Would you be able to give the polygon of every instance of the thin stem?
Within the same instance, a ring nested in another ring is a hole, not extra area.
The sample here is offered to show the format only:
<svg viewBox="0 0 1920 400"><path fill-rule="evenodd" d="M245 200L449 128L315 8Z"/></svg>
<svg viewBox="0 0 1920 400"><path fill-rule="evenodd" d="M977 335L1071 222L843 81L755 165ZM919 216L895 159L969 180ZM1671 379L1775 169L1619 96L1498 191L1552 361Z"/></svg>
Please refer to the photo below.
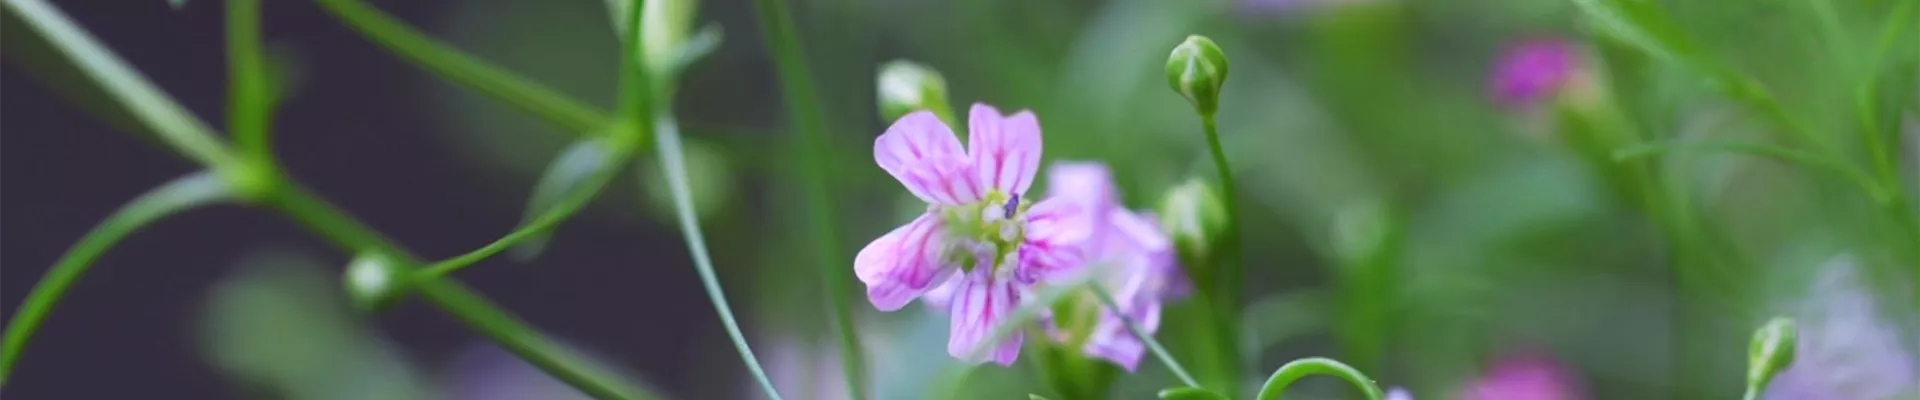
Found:
<svg viewBox="0 0 1920 400"><path fill-rule="evenodd" d="M458 283L448 279L416 279L414 285L423 297L506 349L558 379L596 399L611 400L652 399L658 396L627 385L615 376L590 364L582 357L543 336L536 331ZM270 205L349 252L378 251L393 255L408 268L420 265L418 259L334 206L289 183L271 197Z"/></svg>
<svg viewBox="0 0 1920 400"><path fill-rule="evenodd" d="M603 150L600 168L585 180L581 186L570 191L569 195L517 229L482 247L461 255L434 263L419 272L418 276L424 278L440 278L507 250L513 246L544 234L576 214L594 199L618 174L621 169L632 157L634 150L631 146L616 145Z"/></svg>
<svg viewBox="0 0 1920 400"><path fill-rule="evenodd" d="M463 53L418 32L379 10L356 0L315 0L319 5L368 38L403 59L463 86L527 111L561 128L585 135L595 135L605 128L609 119L604 113L539 84Z"/></svg>
<svg viewBox="0 0 1920 400"><path fill-rule="evenodd" d="M32 290L6 326L4 347L0 347L0 386L4 386L27 343L54 307L77 280L88 271L94 262L114 245L132 233L164 217L197 207L234 200L232 193L218 175L203 171L179 178L148 191L122 207L94 228L63 255Z"/></svg>
<svg viewBox="0 0 1920 400"><path fill-rule="evenodd" d="M824 117L790 10L785 0L755 0L753 4L762 28L762 34L776 63L789 114L789 120L800 137L802 147L801 160L804 165L801 171L809 185L804 189L809 213L808 225L815 228L811 235L817 241L814 246L824 288L831 302L830 315L839 334L843 372L847 382L847 391L855 399L866 399L866 361L853 320L853 301L848 294L851 290L847 277L850 272L839 234L841 230L833 208L836 204L829 166L833 151L825 131Z"/></svg>
<svg viewBox="0 0 1920 400"><path fill-rule="evenodd" d="M80 72L101 85L107 95L124 105L141 124L151 130L173 150L201 164L209 166L223 173L234 173L243 168L239 159L229 152L206 125L170 99L146 78L104 47L88 33L78 27L60 11L42 0L6 0L6 11L17 14L30 29L36 31L53 44L51 48L72 60Z"/></svg>
<svg viewBox="0 0 1920 400"><path fill-rule="evenodd" d="M703 286L733 344L752 374L770 399L778 400L782 398L758 362L737 323L718 280L694 209L692 197L685 168L684 156L677 127L671 118L663 115L660 119L656 137L661 161L675 205L676 214Z"/></svg>
<svg viewBox="0 0 1920 400"><path fill-rule="evenodd" d="M1326 358L1312 357L1292 361L1278 368L1264 385L1257 396L1257 400L1276 400L1292 382L1313 374L1331 375L1344 379L1362 392L1367 400L1382 400L1385 396L1375 382L1359 371L1341 362Z"/></svg>
<svg viewBox="0 0 1920 400"><path fill-rule="evenodd" d="M1224 394L1231 397L1238 393L1238 388L1233 384L1239 380L1240 356L1238 352L1239 330L1235 320L1239 315L1240 286L1243 282L1242 247L1240 243L1240 218L1237 186L1218 132L1215 114L1200 114L1215 168L1221 182L1221 198L1229 223L1225 236L1221 241L1219 255L1210 260L1215 267L1212 275L1211 290L1209 324L1210 334L1213 338L1211 348L1216 365L1212 369L1215 373L1224 375L1217 384Z"/></svg>
<svg viewBox="0 0 1920 400"><path fill-rule="evenodd" d="M1165 350L1156 340L1121 309L1108 291L1100 285L1095 284L1090 286L1094 292L1113 314L1120 318L1127 329L1144 343L1153 354L1158 358L1187 386L1197 388L1201 386L1170 353Z"/></svg>
<svg viewBox="0 0 1920 400"><path fill-rule="evenodd" d="M272 109L264 63L261 53L261 0L227 0L227 46L230 82L228 103L230 120L228 128L234 136L236 145L243 156L255 160L271 160L271 153L268 134Z"/></svg>

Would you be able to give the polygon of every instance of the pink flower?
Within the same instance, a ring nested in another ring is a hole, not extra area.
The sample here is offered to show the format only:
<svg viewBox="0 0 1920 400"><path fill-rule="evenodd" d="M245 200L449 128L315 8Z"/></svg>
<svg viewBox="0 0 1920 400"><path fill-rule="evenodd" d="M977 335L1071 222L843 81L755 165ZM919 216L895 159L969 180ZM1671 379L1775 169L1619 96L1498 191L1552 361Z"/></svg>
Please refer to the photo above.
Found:
<svg viewBox="0 0 1920 400"><path fill-rule="evenodd" d="M1579 400L1585 398L1577 378L1568 374L1562 367L1546 356L1537 354L1527 354L1503 359L1477 381L1467 387L1460 397L1464 400Z"/></svg>
<svg viewBox="0 0 1920 400"><path fill-rule="evenodd" d="M1042 143L1038 119L1028 110L1005 116L991 106L976 103L970 111L968 148L963 150L952 131L931 112L917 111L900 118L875 141L876 163L929 205L925 214L871 242L855 258L855 274L867 287L869 300L881 311L894 311L939 286L949 297L939 302L951 315L948 354L967 362L992 361L1007 366L1017 359L1022 336L1017 330L997 343L985 343L1036 283L1060 279L1082 265L1084 245L1092 234L1091 219L1078 205L1060 201L1032 201L1022 197L1032 182L1040 162ZM993 345L990 355L974 350Z"/></svg>
<svg viewBox="0 0 1920 400"><path fill-rule="evenodd" d="M1498 63L1490 84L1492 98L1503 105L1514 107L1528 106L1556 94L1576 74L1580 61L1573 45L1557 39L1534 39L1519 43L1505 50Z"/></svg>
<svg viewBox="0 0 1920 400"><path fill-rule="evenodd" d="M1095 283L1110 291L1121 315L1096 301L1092 303L1099 307L1099 317L1090 331L1083 349L1087 355L1111 361L1130 371L1134 371L1145 349L1144 343L1127 328L1121 314L1140 326L1144 333L1150 335L1157 330L1163 301L1184 294L1185 282L1176 263L1172 242L1157 225L1156 219L1120 207L1115 200L1116 192L1108 168L1098 163L1056 163L1049 171L1049 194L1056 200L1070 202L1105 218L1096 218L1090 239L1089 268ZM1065 328L1056 325L1053 330L1064 333Z"/></svg>

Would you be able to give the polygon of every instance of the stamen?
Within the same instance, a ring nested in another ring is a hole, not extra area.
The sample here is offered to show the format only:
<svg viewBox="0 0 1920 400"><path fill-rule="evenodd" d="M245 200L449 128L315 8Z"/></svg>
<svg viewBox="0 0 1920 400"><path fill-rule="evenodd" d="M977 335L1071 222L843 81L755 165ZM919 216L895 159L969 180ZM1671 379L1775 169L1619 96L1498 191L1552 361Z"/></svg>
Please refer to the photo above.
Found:
<svg viewBox="0 0 1920 400"><path fill-rule="evenodd" d="M1004 214L1004 218L1011 219L1016 215L1020 201L1020 194L1014 194L1003 206Z"/></svg>

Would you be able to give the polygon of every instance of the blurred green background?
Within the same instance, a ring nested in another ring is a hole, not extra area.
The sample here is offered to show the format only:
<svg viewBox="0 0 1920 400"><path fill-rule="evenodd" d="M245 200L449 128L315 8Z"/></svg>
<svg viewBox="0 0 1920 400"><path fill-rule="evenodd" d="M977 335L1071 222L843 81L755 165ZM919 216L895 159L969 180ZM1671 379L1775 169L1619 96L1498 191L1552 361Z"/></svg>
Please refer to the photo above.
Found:
<svg viewBox="0 0 1920 400"><path fill-rule="evenodd" d="M1802 316L1817 351L1867 355L1811 366L1807 399L1866 399L1866 392L1920 397L1913 258L1920 244L1897 230L1908 223L1838 176L1777 159L1715 152L1675 152L1615 163L1610 152L1647 141L1741 141L1801 146L1681 60L1643 54L1583 19L1574 2L1529 0L951 1L807 0L793 4L826 112L845 255L918 213L921 205L871 162L871 140L886 128L874 99L876 66L896 58L917 61L943 72L957 108L977 102L1038 113L1048 160L1100 160L1113 168L1129 207L1150 209L1170 187L1191 178L1214 179L1199 121L1162 75L1166 53L1189 33L1214 38L1233 61L1219 112L1222 139L1239 180L1247 275L1243 346L1249 389L1287 359L1336 357L1420 398L1732 399L1742 389L1747 335L1770 315ZM189 299L147 321L194 340L157 343L205 351L115 354L75 340L52 340L29 356L8 393L27 398L95 398L116 392L70 385L122 380L127 370L76 377L82 367L38 367L49 359L155 357L144 365L214 370L154 389L163 398L566 398L569 390L486 346L416 304L374 320L347 310L335 285L343 261L284 225L264 235L225 235L217 253L195 259L197 280L152 295ZM267 43L294 78L279 135L293 174L426 254L454 254L510 227L540 171L571 139L548 124L399 63L341 28L312 5L274 2L268 6ZM802 207L795 142L754 14L745 2L702 2L698 19L724 28L725 43L686 74L674 102L686 140L695 197L724 282L775 380L791 398L842 398L835 351ZM628 178L556 235L553 255L529 262L491 261L474 268L476 286L527 319L640 380L684 398L750 398L756 395L697 292L653 156L635 186ZM1883 35L1899 0L1719 0L1655 2L1704 55L1760 83L1843 162L1869 165L1860 109L1873 107L1883 136L1898 147L1894 176L1909 201L1916 182L1916 28ZM142 159L92 163L33 152L89 156L103 140L128 155L145 146L64 104L11 45L6 70L6 307L10 313L41 270L87 225L136 188L76 193L91 177L145 164L185 171L156 148ZM371 2L465 51L595 104L612 105L617 53L602 1ZM213 116L219 108L218 6L195 0L176 12L155 1L133 7L58 4L193 109ZM878 399L926 398L957 375L943 351L946 318L918 306L883 314L856 300ZM1503 53L1518 43L1544 39L1572 43L1587 86L1523 107L1502 106L1488 90ZM1027 362L965 374L959 398L1018 398L1047 390ZM1546 358L1562 388L1473 398L1508 359ZM1176 383L1156 360L1112 390L1114 398L1144 398ZM128 309L101 305L60 310L112 329L92 341L141 334L116 323ZM1175 303L1160 336L1185 360L1195 331L1181 326L1192 305ZM1302 398L1352 398L1351 390L1328 378L1294 388ZM100 132L62 141L20 141L73 126ZM102 271L142 268L151 255L103 260ZM75 299L140 289L124 284L77 288ZM270 217L228 215L215 221L277 227ZM168 238L222 229L205 221ZM25 177L45 165L66 175ZM78 317L54 317L47 335ZM1862 317L1821 325L1843 311ZM28 241L36 225L59 228ZM120 22L166 32L149 36Z"/></svg>

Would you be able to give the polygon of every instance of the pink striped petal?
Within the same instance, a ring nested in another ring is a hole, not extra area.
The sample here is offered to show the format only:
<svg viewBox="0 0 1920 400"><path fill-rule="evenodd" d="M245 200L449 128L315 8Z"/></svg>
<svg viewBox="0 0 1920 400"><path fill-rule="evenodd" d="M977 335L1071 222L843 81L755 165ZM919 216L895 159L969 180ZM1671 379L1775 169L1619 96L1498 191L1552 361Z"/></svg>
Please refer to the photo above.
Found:
<svg viewBox="0 0 1920 400"><path fill-rule="evenodd" d="M856 277L866 284L869 300L881 311L896 311L913 299L923 294L935 284L944 281L955 269L940 262L940 253L946 239L941 232L939 218L931 214L925 214L873 241L859 252L855 261Z"/></svg>
<svg viewBox="0 0 1920 400"><path fill-rule="evenodd" d="M1095 232L1097 220L1087 206L1055 198L1051 198L1038 202L1027 211L1025 242L1021 244L1019 251L1020 264L1016 266L1015 275L1022 283L1047 282L1058 282L1075 277L1084 271L1085 260Z"/></svg>
<svg viewBox="0 0 1920 400"><path fill-rule="evenodd" d="M1042 152L1041 129L1036 117L1031 111L1023 110L1005 118L994 107L977 102L971 109L969 117L969 152L983 189L995 189L1010 194L1023 194L1030 187L1038 168Z"/></svg>
<svg viewBox="0 0 1920 400"><path fill-rule="evenodd" d="M983 269L976 269L960 279L954 290L950 305L951 322L948 354L966 363L981 363L989 360L1002 365L1011 365L1017 358L1024 335L1017 329L999 342L988 343L996 329L1001 329L1000 324L1015 322L1009 318L1020 301L1020 295L1010 280Z"/></svg>
<svg viewBox="0 0 1920 400"><path fill-rule="evenodd" d="M874 154L878 165L901 182L914 195L932 204L959 204L981 199L983 193L969 158L953 132L930 111L917 111L899 119L875 140Z"/></svg>

